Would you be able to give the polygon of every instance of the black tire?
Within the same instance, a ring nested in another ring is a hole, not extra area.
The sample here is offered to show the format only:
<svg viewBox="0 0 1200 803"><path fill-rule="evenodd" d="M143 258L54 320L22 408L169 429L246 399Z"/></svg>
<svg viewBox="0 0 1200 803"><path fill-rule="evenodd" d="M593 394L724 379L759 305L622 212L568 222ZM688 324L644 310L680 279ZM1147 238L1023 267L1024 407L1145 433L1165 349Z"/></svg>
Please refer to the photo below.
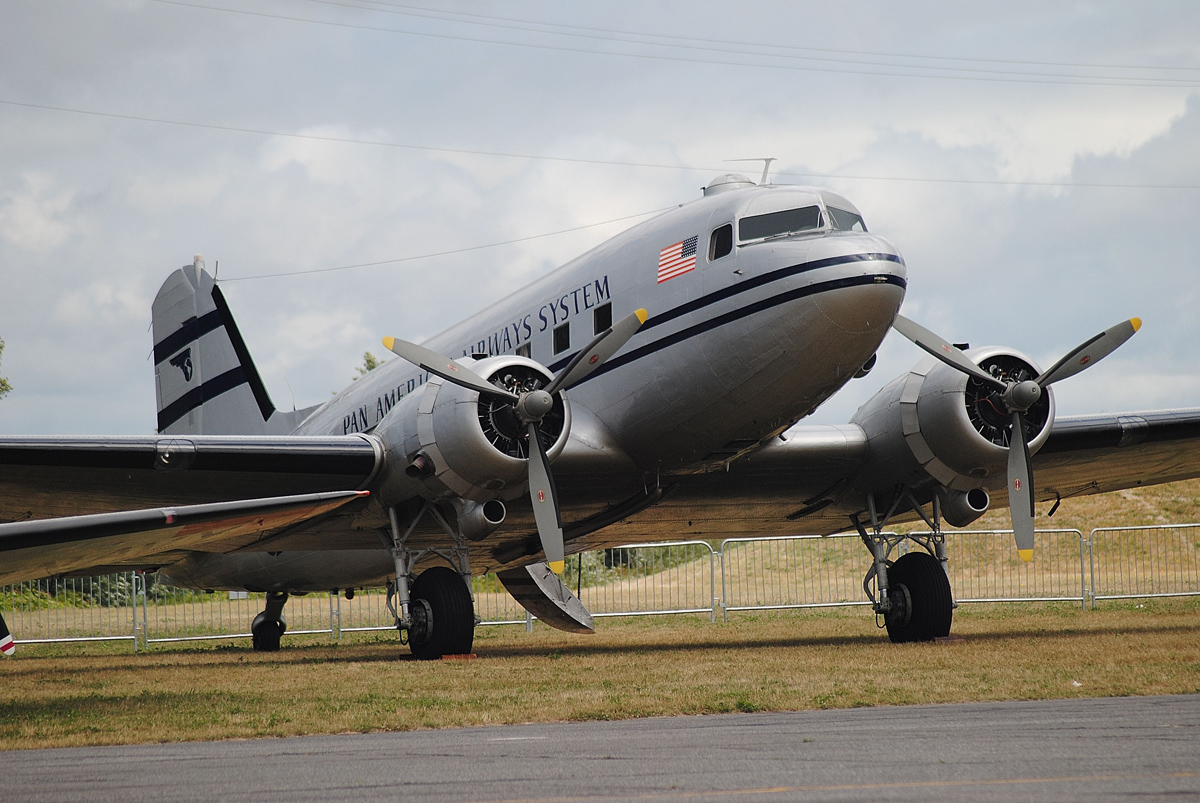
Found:
<svg viewBox="0 0 1200 803"><path fill-rule="evenodd" d="M890 640L894 643L929 641L949 635L953 612L953 599L949 581L939 561L927 552L909 552L901 557L888 569L889 596L894 608L885 615L885 623Z"/></svg>
<svg viewBox="0 0 1200 803"><path fill-rule="evenodd" d="M460 575L449 567L433 567L422 573L412 585L411 594L415 610L418 599L427 603L431 621L423 634L410 633L410 648L414 657L423 660L439 659L445 655L469 654L472 648L475 623L473 605L469 590Z"/></svg>
<svg viewBox="0 0 1200 803"><path fill-rule="evenodd" d="M286 629L286 625L281 621L267 619L265 612L259 614L252 624L252 641L254 651L273 652L280 650L281 637Z"/></svg>

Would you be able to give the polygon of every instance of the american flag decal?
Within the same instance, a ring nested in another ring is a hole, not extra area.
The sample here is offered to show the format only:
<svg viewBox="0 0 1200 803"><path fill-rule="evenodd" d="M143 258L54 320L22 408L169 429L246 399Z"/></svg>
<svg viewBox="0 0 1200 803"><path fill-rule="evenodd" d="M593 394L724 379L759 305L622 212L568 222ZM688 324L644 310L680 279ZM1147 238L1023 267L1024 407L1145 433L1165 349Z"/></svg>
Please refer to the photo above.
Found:
<svg viewBox="0 0 1200 803"><path fill-rule="evenodd" d="M661 250L658 266L657 277L657 282L661 283L695 269L698 239L698 235L686 239Z"/></svg>

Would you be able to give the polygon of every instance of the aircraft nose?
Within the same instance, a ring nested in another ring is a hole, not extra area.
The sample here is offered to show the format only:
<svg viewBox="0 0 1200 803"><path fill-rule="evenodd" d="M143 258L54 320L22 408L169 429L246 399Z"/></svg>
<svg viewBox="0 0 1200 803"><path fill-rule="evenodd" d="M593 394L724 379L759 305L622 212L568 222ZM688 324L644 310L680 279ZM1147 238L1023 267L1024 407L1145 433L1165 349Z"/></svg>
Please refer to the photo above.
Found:
<svg viewBox="0 0 1200 803"><path fill-rule="evenodd" d="M877 333L883 335L891 324L904 299L906 284L903 264L881 260L864 266L863 272L833 283L828 291L818 294L815 299L817 306L830 321L845 332L859 334Z"/></svg>

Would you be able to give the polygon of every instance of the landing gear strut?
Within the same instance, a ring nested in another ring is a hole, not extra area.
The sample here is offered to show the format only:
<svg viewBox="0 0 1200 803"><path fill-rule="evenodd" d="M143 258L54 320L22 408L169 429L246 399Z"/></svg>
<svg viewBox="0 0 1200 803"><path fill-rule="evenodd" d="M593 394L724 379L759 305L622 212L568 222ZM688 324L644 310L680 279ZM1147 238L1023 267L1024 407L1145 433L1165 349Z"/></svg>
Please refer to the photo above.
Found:
<svg viewBox="0 0 1200 803"><path fill-rule="evenodd" d="M894 643L929 641L949 635L955 604L946 570L947 560L944 535L941 531L940 508L936 494L933 503L933 519L928 518L908 488L903 488L882 520L878 517L873 493L866 496L871 520L869 532L856 515L851 518L874 561L863 579L863 588L877 616L882 618L890 639ZM930 527L929 535L899 535L883 533L883 529L902 501L908 501ZM909 542L918 544L924 551L908 552L891 561L891 554ZM872 593L872 580L879 594Z"/></svg>
<svg viewBox="0 0 1200 803"><path fill-rule="evenodd" d="M471 575L467 543L460 530L451 526L433 503L426 502L402 531L396 508L390 508L392 551L396 569L396 581L389 585L388 606L393 615L403 643L407 642L415 658L426 660L440 658L445 655L469 654L473 643L474 627L478 624L470 584ZM426 549L408 549L407 540L423 516L428 513L454 540L455 546L452 550ZM414 579L414 567L419 560L430 553L440 556L454 567L437 566L427 569Z"/></svg>
<svg viewBox="0 0 1200 803"><path fill-rule="evenodd" d="M267 593L266 609L255 617L251 626L253 646L254 651L270 652L279 651L281 637L286 631L286 623L282 616L282 610L289 597L287 592L272 591Z"/></svg>

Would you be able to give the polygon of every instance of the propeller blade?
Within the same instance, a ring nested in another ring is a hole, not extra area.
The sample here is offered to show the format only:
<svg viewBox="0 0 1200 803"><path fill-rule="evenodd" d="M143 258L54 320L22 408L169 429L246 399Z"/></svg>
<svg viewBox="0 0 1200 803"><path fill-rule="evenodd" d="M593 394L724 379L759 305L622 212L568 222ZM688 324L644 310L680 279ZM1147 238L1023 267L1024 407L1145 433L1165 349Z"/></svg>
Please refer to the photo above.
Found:
<svg viewBox="0 0 1200 803"><path fill-rule="evenodd" d="M470 369L457 363L445 356L419 345L391 337L384 337L382 341L384 346L395 354L427 371L453 383L480 393L495 396L514 403L519 402L519 397L490 383Z"/></svg>
<svg viewBox="0 0 1200 803"><path fill-rule="evenodd" d="M565 567L565 550L560 516L553 482L547 458L540 441L535 423L528 423L527 428L529 440L528 475L530 496L540 539L547 563L556 574L561 574Z"/></svg>
<svg viewBox="0 0 1200 803"><path fill-rule="evenodd" d="M1036 380L1037 384L1043 388L1051 384L1074 375L1093 365L1114 351L1130 338L1141 328L1141 320L1135 317L1110 328L1082 344L1062 358L1049 369L1042 373Z"/></svg>
<svg viewBox="0 0 1200 803"><path fill-rule="evenodd" d="M638 309L598 335L572 359L570 363L556 376L545 390L551 394L561 389L567 389L583 380L626 344L645 322L649 316L645 309Z"/></svg>
<svg viewBox="0 0 1200 803"><path fill-rule="evenodd" d="M1012 424L1012 438L1009 445L1008 466L1008 489L1010 513L1019 556L1022 561L1030 561L1033 555L1034 541L1034 493L1028 448L1025 438L1021 413L1013 413Z"/></svg>
<svg viewBox="0 0 1200 803"><path fill-rule="evenodd" d="M924 350L944 363L1002 391L1007 390L1007 385L985 372L976 365L959 349L931 331L898 314L893 322L893 328Z"/></svg>

